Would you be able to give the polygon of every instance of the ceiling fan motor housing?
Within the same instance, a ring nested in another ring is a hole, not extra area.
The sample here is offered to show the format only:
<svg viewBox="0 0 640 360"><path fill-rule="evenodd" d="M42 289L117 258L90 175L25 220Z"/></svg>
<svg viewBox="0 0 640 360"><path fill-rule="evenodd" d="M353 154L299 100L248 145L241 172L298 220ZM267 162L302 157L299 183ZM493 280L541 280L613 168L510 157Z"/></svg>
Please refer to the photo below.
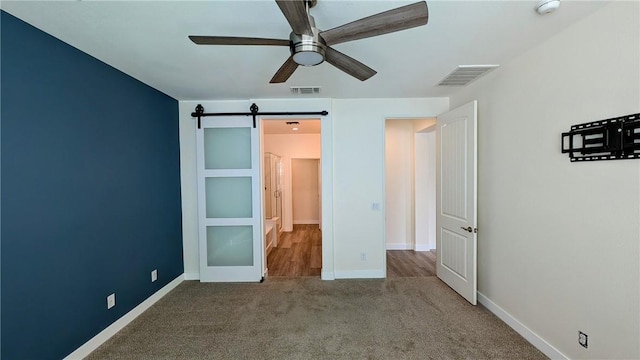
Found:
<svg viewBox="0 0 640 360"><path fill-rule="evenodd" d="M325 41L319 36L319 31L315 26L315 22L312 16L309 16L309 19L313 33L312 35L302 34L297 34L291 31L290 40L292 44L290 49L294 60L297 64L304 66L314 66L320 64L324 61L326 45Z"/></svg>

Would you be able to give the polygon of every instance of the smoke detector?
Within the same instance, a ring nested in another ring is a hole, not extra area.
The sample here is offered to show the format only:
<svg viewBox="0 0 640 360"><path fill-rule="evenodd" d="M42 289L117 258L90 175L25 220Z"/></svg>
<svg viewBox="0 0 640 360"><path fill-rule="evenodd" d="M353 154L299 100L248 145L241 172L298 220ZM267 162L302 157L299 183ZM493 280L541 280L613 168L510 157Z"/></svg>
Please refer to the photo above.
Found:
<svg viewBox="0 0 640 360"><path fill-rule="evenodd" d="M560 5L560 0L539 0L535 8L536 12L541 15L544 15L552 12L558 9Z"/></svg>

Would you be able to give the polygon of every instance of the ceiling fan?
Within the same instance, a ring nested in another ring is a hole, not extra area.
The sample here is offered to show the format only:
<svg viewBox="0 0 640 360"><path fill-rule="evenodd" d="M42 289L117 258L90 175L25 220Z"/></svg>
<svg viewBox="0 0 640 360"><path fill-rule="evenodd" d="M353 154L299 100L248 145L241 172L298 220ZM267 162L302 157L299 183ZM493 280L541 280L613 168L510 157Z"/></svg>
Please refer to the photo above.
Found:
<svg viewBox="0 0 640 360"><path fill-rule="evenodd" d="M283 83L292 75L299 65L306 66L314 66L326 61L346 73L362 81L366 80L375 75L376 71L356 60L332 48L331 46L349 41L367 38L407 29L427 24L428 18L428 10L426 2L422 1L390 10L354 21L325 31L320 30L316 27L314 18L309 14L309 9L316 5L317 0L276 0L277 4L292 28L289 40L279 39L241 37L209 36L189 36L190 40L199 45L252 45L285 46L290 48L291 55L279 69L269 83Z"/></svg>

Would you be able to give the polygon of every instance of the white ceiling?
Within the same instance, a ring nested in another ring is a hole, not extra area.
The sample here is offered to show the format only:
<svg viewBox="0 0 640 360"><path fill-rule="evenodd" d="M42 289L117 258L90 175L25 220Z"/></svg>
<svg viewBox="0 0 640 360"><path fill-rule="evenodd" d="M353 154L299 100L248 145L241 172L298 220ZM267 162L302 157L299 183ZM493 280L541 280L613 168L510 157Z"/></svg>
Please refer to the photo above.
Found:
<svg viewBox="0 0 640 360"><path fill-rule="evenodd" d="M269 80L289 55L289 48L265 46L197 46L186 37L192 35L242 36L287 39L291 28L273 0L247 1L1 1L2 9L120 70L179 100L205 100L302 97L290 93L289 86L321 86L321 93L309 96L337 98L424 97L450 96L457 87L435 87L437 83L459 65L503 64L599 8L607 2L563 0L558 12L543 16L537 15L533 9L538 0L498 1L429 1L429 23L425 26L372 38L336 45L336 49L351 56L378 71L377 75L363 83L326 63L313 67L300 67L285 84L269 84ZM319 28L325 30L415 1L354 1L320 0L311 11Z"/></svg>

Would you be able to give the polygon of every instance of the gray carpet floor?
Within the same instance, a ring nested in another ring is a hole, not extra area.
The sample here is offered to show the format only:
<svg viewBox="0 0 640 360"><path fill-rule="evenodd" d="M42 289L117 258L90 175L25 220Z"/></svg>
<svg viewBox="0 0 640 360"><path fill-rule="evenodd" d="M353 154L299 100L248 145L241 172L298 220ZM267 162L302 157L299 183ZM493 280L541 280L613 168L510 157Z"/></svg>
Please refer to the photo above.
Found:
<svg viewBox="0 0 640 360"><path fill-rule="evenodd" d="M544 355L481 305L472 306L435 277L323 281L318 278L271 278L260 284L217 284L185 281L90 355L87 359L389 359L547 359Z"/></svg>

